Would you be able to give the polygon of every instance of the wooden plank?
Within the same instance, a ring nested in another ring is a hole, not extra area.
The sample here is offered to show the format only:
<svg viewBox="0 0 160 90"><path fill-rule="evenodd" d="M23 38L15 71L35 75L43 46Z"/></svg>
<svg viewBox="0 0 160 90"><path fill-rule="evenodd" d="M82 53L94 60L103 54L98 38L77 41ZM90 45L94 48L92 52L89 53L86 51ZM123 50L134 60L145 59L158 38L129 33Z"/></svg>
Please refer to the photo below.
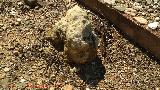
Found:
<svg viewBox="0 0 160 90"><path fill-rule="evenodd" d="M160 59L160 38L159 38L144 28L138 25L127 18L117 11L111 8L110 8L104 4L100 2L97 0L75 0L78 2L82 5L83 5L92 11L102 16L107 19L111 22L119 29L121 30L119 31L125 34L123 35L125 35L130 38L130 39L141 47L145 49L150 53L157 57L157 59Z"/></svg>

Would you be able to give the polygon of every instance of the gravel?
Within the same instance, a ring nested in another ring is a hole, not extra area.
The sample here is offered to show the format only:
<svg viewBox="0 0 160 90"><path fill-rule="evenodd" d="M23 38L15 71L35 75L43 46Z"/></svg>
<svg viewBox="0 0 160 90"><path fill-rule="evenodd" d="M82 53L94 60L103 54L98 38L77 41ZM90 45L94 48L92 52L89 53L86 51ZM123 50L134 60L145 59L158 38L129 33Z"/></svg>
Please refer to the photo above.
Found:
<svg viewBox="0 0 160 90"><path fill-rule="evenodd" d="M47 30L54 28L53 25L64 16L67 10L72 7L76 4L73 0L69 2L61 0L53 0L41 1L37 2L43 7L36 7L32 9L26 5L20 0L6 0L1 2L0 3L0 60L0 89L5 90L9 88L14 90L19 89L23 90L28 89L51 89L49 90L59 89L63 88L69 85L71 87L78 90L94 90L119 89L158 89L160 88L160 65L159 61L153 58L149 55L145 53L142 49L135 46L129 41L124 38L109 22L102 19L91 13L92 14L94 29L101 42L99 46L98 53L98 58L92 62L82 65L72 64L66 63L66 57L63 52L59 52L55 49L51 43L43 39L45 35L44 32ZM154 11L154 15L156 14Z"/></svg>

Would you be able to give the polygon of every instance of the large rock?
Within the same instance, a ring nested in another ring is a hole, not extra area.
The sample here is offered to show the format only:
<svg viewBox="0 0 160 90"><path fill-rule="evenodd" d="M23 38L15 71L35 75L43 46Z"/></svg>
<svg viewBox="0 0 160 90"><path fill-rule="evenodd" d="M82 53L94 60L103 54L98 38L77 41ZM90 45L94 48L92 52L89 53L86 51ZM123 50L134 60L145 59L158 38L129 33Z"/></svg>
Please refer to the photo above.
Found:
<svg viewBox="0 0 160 90"><path fill-rule="evenodd" d="M89 20L89 16L87 12L78 6L77 5L72 8L73 9L68 10L65 17L60 20L60 21L55 24L55 28L51 33L50 31L50 35L52 35L52 39L53 39L58 42L60 38L56 38L61 36L56 36L55 32L62 32L64 33L66 37L65 38L64 51L67 56L69 61L72 62L74 62L80 64L94 60L97 54L98 39L97 38L95 34L93 33L92 28L91 20Z"/></svg>

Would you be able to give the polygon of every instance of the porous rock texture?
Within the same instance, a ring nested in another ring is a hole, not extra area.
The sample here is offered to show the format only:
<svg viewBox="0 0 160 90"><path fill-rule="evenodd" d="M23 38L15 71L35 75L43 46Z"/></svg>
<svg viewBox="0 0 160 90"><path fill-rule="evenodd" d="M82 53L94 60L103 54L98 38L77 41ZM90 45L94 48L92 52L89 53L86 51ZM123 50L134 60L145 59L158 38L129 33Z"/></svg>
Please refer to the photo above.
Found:
<svg viewBox="0 0 160 90"><path fill-rule="evenodd" d="M58 45L59 45L59 41L61 41L63 37L63 41L65 39L64 46L64 51L68 58L69 62L73 62L79 64L83 64L86 62L88 62L93 60L96 58L97 54L98 39L96 35L93 33L92 28L91 19L90 21L88 13L77 5L67 11L66 16L60 20L60 21L56 23L53 30L51 32L50 30L48 36L52 36L53 41ZM65 35L65 38L64 37L60 35Z"/></svg>

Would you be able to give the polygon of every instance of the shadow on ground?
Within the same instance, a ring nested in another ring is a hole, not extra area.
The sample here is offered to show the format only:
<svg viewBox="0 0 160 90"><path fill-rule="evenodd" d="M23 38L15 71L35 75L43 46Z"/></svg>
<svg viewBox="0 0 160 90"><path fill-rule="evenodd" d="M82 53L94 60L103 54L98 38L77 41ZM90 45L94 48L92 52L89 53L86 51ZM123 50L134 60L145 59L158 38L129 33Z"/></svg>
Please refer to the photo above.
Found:
<svg viewBox="0 0 160 90"><path fill-rule="evenodd" d="M160 60L152 53L150 52L146 49L137 43L132 39L124 33L118 29L117 30L123 37L124 38L128 40L133 46L134 44L134 47L136 47L150 58L154 61L155 61L159 64L160 64Z"/></svg>
<svg viewBox="0 0 160 90"><path fill-rule="evenodd" d="M93 84L93 86L97 85L100 81L104 79L105 72L105 68L102 63L102 59L101 61L100 58L97 57L97 59L90 63L85 64L81 65L77 65L76 67L80 69L78 73L77 71L77 75L87 84L92 86Z"/></svg>

